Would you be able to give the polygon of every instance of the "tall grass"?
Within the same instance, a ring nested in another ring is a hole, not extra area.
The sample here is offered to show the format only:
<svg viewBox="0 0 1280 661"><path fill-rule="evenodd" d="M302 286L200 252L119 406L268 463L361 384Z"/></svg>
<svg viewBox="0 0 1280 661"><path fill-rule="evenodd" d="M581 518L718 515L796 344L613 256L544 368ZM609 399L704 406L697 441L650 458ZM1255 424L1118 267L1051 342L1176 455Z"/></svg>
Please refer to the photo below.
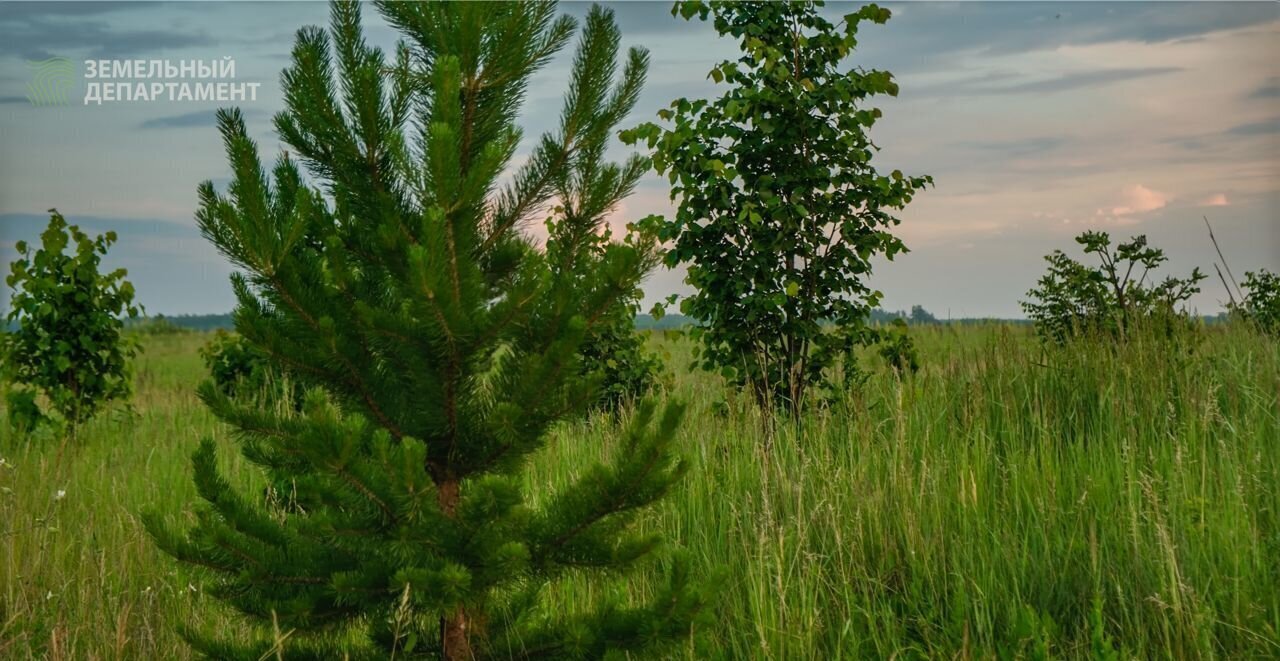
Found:
<svg viewBox="0 0 1280 661"><path fill-rule="evenodd" d="M651 338L673 372L665 394L691 402L681 441L693 468L678 490L641 523L689 550L695 571L721 580L714 620L678 657L784 659L922 657L1083 658L1087 657L1266 658L1280 656L1280 346L1240 326L1207 328L1174 344L1144 335L1121 347L1101 340L1045 350L1022 328L990 326L912 328L922 352L922 370L902 377L864 356L872 375L863 388L766 434L752 403L709 375L688 371L691 346L671 333ZM192 395L203 371L195 352L205 335L148 337L138 376L137 413L92 422L57 467L53 440L1 438L0 519L0 658L189 657L174 628L181 625L230 631L242 626L236 616L198 592L198 579L153 549L136 517L145 506L186 517L195 501L188 458L202 436L221 438L227 473L248 489L260 489L260 478L239 460L226 434ZM619 421L602 416L561 428L528 477L535 501L611 450ZM603 592L648 591L646 583L622 587L607 576L567 581L552 592L553 608L566 611Z"/></svg>

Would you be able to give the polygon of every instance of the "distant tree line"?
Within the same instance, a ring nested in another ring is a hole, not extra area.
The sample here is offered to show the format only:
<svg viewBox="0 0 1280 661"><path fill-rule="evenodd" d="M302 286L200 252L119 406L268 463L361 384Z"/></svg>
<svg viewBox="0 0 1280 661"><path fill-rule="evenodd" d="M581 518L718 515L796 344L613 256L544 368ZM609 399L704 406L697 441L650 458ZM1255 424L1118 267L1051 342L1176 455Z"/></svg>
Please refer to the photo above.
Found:
<svg viewBox="0 0 1280 661"><path fill-rule="evenodd" d="M127 321L126 327L136 327L148 325L162 319L164 324L195 331L234 330L234 322L231 313L212 314L155 315ZM867 321L871 325L892 323L894 319L902 319L914 325L999 321L1014 323L1026 323L1024 319L984 318L970 318L940 319L920 305L915 305L909 310L899 310L893 311L876 308L870 311ZM656 330L675 329L696 324L691 316L680 314L665 314L659 318L647 313L635 314L635 326L637 330ZM1209 320L1226 316L1224 314L1205 318ZM16 329L17 324L11 324L8 330Z"/></svg>

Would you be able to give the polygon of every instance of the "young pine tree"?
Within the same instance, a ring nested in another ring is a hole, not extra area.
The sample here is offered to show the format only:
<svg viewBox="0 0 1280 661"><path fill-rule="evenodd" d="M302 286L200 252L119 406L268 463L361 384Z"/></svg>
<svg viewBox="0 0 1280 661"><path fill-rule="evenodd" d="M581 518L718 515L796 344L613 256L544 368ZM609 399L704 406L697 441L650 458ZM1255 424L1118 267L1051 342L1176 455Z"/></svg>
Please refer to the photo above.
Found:
<svg viewBox="0 0 1280 661"><path fill-rule="evenodd" d="M153 515L147 525L166 552L209 570L212 594L279 631L295 631L284 643L288 657L589 658L647 649L687 633L704 600L679 563L645 603L547 604L547 593L566 573L624 569L653 554L659 540L630 529L635 513L660 497L684 469L669 450L681 409L640 405L610 465L581 466L560 490L527 498L521 471L555 424L591 400L592 380L579 377L579 345L598 319L636 287L646 256L637 246L614 242L604 248L589 277L554 267L520 230L548 204L586 160L599 158L600 145L635 102L647 67L646 53L632 49L616 82L619 35L609 11L593 7L586 20L557 130L541 137L507 184L501 181L522 137L515 121L531 76L570 40L576 24L549 3L382 3L377 7L406 37L393 64L363 42L358 3L334 4L330 34L311 27L299 31L291 65L282 75L286 107L275 126L322 190L313 189L287 156L265 173L238 111L222 111L219 120L234 177L225 196L206 183L200 188L202 230L245 274L234 278L237 332L310 391L301 414L246 407L206 383L200 394L216 414L234 428L246 459L295 486L294 507L276 510L236 491L218 472L213 442L206 440L194 457L196 486L207 505L187 535L175 534ZM273 640L216 639L189 631L194 647L217 657L259 658ZM591 185L593 209L612 207L629 188Z"/></svg>

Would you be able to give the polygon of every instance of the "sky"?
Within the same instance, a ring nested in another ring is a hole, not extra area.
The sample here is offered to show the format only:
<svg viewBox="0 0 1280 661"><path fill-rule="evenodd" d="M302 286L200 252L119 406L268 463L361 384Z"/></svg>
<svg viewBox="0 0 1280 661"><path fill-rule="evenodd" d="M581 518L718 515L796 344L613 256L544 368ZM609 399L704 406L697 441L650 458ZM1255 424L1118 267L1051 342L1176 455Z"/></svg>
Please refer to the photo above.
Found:
<svg viewBox="0 0 1280 661"><path fill-rule="evenodd" d="M1202 218L1208 217L1233 272L1280 268L1280 4L1273 2L954 2L885 3L894 17L884 26L865 25L849 65L890 70L900 85L900 95L876 102L885 114L872 131L878 169L932 175L936 183L902 212L898 232L911 252L877 264L872 282L889 310L920 304L940 317L1020 317L1019 301L1045 270L1044 255L1058 248L1075 254L1072 236L1096 228L1121 238L1143 233L1169 256L1166 272L1182 276L1197 266L1212 276L1216 257ZM200 236L195 224L196 186L205 179L224 187L230 174L213 120L217 106L240 105L267 161L283 148L271 127L271 116L284 107L278 83L297 27L327 24L328 6L318 2L49 2L0 2L0 262L12 261L15 241L37 237L53 206L87 230L120 234L105 264L126 267L149 314L223 313L233 308L229 264ZM626 126L650 120L675 98L709 98L723 91L706 76L712 65L735 56L736 46L703 23L672 18L668 2L613 3L624 44L650 50L649 82ZM256 99L233 104L172 99L84 104L86 60L219 60L233 57L237 83L259 83ZM533 140L556 123L573 46L536 75L522 114L526 155ZM27 96L35 72L28 62L67 57L75 65L68 105L34 105ZM651 174L611 216L618 226L651 213L672 213L665 180ZM679 270L657 272L645 284L648 302L687 291ZM371 6L364 7L368 40L390 51L398 36ZM1214 277L1191 302L1203 314L1219 312L1227 293ZM583 17L588 3L561 3L562 12ZM826 12L840 16L858 5L829 3ZM629 150L616 144L610 156L623 159Z"/></svg>

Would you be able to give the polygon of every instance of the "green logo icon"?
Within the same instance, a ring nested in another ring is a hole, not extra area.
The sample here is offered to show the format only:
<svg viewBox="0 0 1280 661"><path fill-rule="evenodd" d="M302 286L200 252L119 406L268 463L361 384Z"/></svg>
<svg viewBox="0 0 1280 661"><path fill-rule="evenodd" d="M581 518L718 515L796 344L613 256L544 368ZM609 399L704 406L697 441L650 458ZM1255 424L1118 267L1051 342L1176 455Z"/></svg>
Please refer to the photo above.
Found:
<svg viewBox="0 0 1280 661"><path fill-rule="evenodd" d="M69 101L68 96L74 85L77 72L74 63L66 57L55 57L41 61L28 61L26 65L33 70L33 79L26 87L28 100L35 106L67 105Z"/></svg>

